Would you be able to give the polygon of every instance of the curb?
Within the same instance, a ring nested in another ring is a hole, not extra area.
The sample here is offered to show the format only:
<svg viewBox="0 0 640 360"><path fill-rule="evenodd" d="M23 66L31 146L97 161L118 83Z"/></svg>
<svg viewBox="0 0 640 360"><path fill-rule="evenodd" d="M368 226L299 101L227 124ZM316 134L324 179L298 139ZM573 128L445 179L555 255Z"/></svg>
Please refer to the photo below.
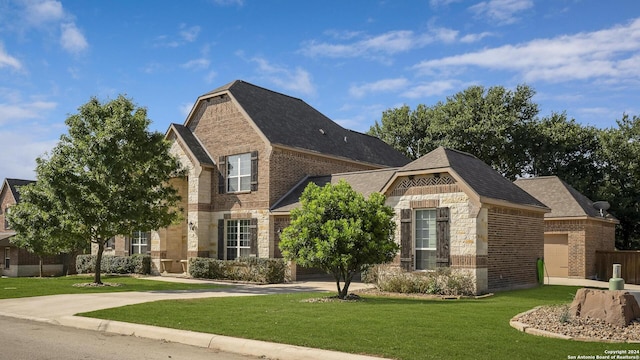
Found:
<svg viewBox="0 0 640 360"><path fill-rule="evenodd" d="M89 330L168 341L244 355L282 360L296 360L300 359L317 360L380 360L385 358L373 356L346 353L337 351L318 349L306 347L240 338L182 330L173 329L115 321L81 317L77 316L66 316L61 318L55 323L65 326Z"/></svg>

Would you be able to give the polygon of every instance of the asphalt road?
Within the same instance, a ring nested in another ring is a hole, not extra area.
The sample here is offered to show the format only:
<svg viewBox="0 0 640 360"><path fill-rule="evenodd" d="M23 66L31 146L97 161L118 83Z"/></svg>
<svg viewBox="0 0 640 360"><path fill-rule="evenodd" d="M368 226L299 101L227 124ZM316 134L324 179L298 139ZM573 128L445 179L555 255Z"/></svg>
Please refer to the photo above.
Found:
<svg viewBox="0 0 640 360"><path fill-rule="evenodd" d="M209 349L194 347L186 345L155 340L77 329L45 323L0 316L0 359L23 360L135 360L147 359L152 360L160 359L183 360L256 360L257 358L219 352Z"/></svg>

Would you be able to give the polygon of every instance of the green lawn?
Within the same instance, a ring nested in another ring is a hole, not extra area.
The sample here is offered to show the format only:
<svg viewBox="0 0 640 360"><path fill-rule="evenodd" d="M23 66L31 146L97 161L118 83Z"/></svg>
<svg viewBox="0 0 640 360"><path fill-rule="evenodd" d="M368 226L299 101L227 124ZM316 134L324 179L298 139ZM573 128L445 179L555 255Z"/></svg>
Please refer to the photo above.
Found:
<svg viewBox="0 0 640 360"><path fill-rule="evenodd" d="M75 276L44 278L4 278L0 279L0 299L28 297L49 295L112 292L141 291L193 290L209 289L222 287L221 285L209 284L188 284L149 280L132 277L122 276L102 276L103 282L115 283L122 284L122 286L114 287L75 287L74 284L81 283L92 283L93 277L79 275Z"/></svg>
<svg viewBox="0 0 640 360"><path fill-rule="evenodd" d="M604 350L621 349L638 349L638 344L587 343L545 338L526 334L511 328L508 323L514 315L540 305L566 303L571 301L578 287L547 286L535 289L504 292L488 298L473 300L422 300L375 297L366 297L362 302L301 302L306 298L319 297L328 295L315 293L171 301L162 301L81 314L85 316L240 337L355 353L361 353L401 359L566 359L570 355L604 355Z"/></svg>

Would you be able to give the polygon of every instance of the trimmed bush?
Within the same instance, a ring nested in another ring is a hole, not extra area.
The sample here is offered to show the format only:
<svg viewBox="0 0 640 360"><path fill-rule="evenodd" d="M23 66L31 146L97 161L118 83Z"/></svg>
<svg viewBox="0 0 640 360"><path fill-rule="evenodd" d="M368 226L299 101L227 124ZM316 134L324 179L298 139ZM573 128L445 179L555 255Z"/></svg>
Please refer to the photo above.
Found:
<svg viewBox="0 0 640 360"><path fill-rule="evenodd" d="M101 272L107 274L150 274L151 266L151 257L148 255L136 254L132 256L120 256L104 255L101 262ZM76 269L79 274L95 272L95 255L78 255L76 259Z"/></svg>
<svg viewBox="0 0 640 360"><path fill-rule="evenodd" d="M435 271L429 272L407 272L396 266L386 265L379 265L368 270L364 277L364 282L369 282L374 284L382 291L402 293L417 293L439 295L447 295L460 296L473 295L475 291L475 286L473 277L464 272L458 271L453 271L449 268L439 268Z"/></svg>
<svg viewBox="0 0 640 360"><path fill-rule="evenodd" d="M288 280L289 276L288 272L289 268L283 259L267 259L250 257L252 258L242 258L232 261L228 261L209 258L191 258L189 261L189 275L196 278L243 281L261 283L282 283Z"/></svg>

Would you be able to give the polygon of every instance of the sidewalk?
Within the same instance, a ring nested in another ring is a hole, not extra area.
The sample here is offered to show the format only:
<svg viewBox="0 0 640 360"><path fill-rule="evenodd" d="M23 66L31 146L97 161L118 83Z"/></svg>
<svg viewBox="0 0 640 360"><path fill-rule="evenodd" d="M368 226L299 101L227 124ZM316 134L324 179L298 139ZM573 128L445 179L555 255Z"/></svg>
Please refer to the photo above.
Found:
<svg viewBox="0 0 640 360"><path fill-rule="evenodd" d="M336 286L334 282L310 281L285 284L260 285L246 284L233 284L234 287L210 290L180 291L125 292L115 293L58 295L0 300L0 315L44 322L78 328L175 342L245 355L284 360L310 359L311 360L331 359L340 360L372 360L381 358L368 356L275 343L158 327L74 316L79 313L161 300L240 296L255 296L296 292L329 291L336 292ZM552 278L545 278L545 285L563 285L608 288L608 282L583 279ZM221 283L213 281L176 277L159 276L145 278L151 280L190 283ZM350 291L370 287L371 285L356 282L351 284ZM640 291L640 285L625 284L625 290Z"/></svg>

